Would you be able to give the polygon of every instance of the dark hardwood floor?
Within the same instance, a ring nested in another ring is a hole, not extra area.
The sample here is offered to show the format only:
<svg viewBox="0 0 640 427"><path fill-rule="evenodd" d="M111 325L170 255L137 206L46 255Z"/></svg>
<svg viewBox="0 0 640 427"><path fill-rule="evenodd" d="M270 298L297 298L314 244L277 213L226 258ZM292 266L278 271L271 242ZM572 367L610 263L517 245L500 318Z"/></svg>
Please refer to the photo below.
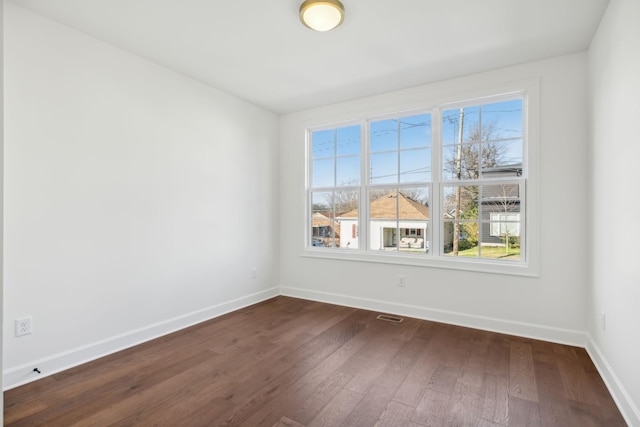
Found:
<svg viewBox="0 0 640 427"><path fill-rule="evenodd" d="M5 424L11 426L34 425L61 426L85 425L152 426L339 426L576 426L621 426L626 425L603 382L584 349L409 318L398 324L375 319L379 313L284 297L279 297L14 389L5 392Z"/></svg>

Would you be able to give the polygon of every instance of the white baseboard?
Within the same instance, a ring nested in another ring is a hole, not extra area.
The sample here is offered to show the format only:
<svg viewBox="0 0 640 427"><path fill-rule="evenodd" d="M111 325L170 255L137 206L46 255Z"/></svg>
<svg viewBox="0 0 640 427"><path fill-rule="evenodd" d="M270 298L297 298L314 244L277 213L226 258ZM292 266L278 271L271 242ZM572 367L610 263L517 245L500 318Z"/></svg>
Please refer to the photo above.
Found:
<svg viewBox="0 0 640 427"><path fill-rule="evenodd" d="M411 317L478 329L569 345L585 347L587 339L585 334L580 331L556 328L481 316L470 315L461 313L377 300L330 293L321 292L289 287L280 287L281 295L358 308Z"/></svg>
<svg viewBox="0 0 640 427"><path fill-rule="evenodd" d="M608 362L600 350L591 336L588 336L588 342L586 348L588 353L610 392L619 409L629 426L640 426L640 410L633 401Z"/></svg>
<svg viewBox="0 0 640 427"><path fill-rule="evenodd" d="M273 288L225 302L200 310L97 342L14 367L3 371L4 391L45 377L116 352L182 329L279 295L279 288ZM34 372L35 366L40 370L41 374Z"/></svg>

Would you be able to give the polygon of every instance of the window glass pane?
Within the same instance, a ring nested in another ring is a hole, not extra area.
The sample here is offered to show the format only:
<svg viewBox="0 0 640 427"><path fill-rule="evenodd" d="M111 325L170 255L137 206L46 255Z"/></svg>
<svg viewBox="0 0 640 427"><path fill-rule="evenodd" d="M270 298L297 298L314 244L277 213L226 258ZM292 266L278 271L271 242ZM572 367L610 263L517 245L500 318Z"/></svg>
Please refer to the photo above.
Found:
<svg viewBox="0 0 640 427"><path fill-rule="evenodd" d="M336 184L339 186L356 185L360 185L360 156L355 156L351 157L336 158Z"/></svg>
<svg viewBox="0 0 640 427"><path fill-rule="evenodd" d="M423 114L414 116L404 117L400 119L400 130L401 134L400 141L400 148L402 149L422 147L431 147L431 114Z"/></svg>
<svg viewBox="0 0 640 427"><path fill-rule="evenodd" d="M478 203L480 188L479 186L459 186L443 186L444 217L445 221L443 235L443 253L456 256L478 256L477 248L478 244L478 236L479 230L478 223L480 207Z"/></svg>
<svg viewBox="0 0 640 427"><path fill-rule="evenodd" d="M496 258L508 260L520 260L521 210L520 186L519 182L505 182L495 184L483 185L481 189L481 213L482 225L481 258Z"/></svg>
<svg viewBox="0 0 640 427"><path fill-rule="evenodd" d="M500 183L485 185L482 186L482 208L487 215L483 216L482 220L486 220L490 219L486 216L490 213L500 213L504 214L513 213L519 213L521 204L520 195L520 187L518 183L512 182L513 183L503 182L505 183Z"/></svg>
<svg viewBox="0 0 640 427"><path fill-rule="evenodd" d="M376 250L397 251L398 242L399 238L398 233L398 219L397 215L398 207L397 202L398 198L396 189L379 189L370 191L369 202L370 221L369 228L369 234L370 248Z"/></svg>
<svg viewBox="0 0 640 427"><path fill-rule="evenodd" d="M499 139L516 138L522 138L523 134L522 105L522 99L515 99L506 101L482 105L482 118L483 126L492 128Z"/></svg>
<svg viewBox="0 0 640 427"><path fill-rule="evenodd" d="M324 247L332 241L333 230L331 218L333 217L332 207L333 201L333 196L331 192L315 192L311 194L312 207L311 224L311 238L310 245L314 247Z"/></svg>
<svg viewBox="0 0 640 427"><path fill-rule="evenodd" d="M336 155L339 156L351 155L360 153L361 143L361 133L359 125L346 127L337 129L336 144Z"/></svg>
<svg viewBox="0 0 640 427"><path fill-rule="evenodd" d="M480 144L464 144L460 145L443 147L443 179L448 180L470 180L479 178L479 158Z"/></svg>
<svg viewBox="0 0 640 427"><path fill-rule="evenodd" d="M339 243L338 241L339 233L338 227L339 225L335 218L335 206L339 199L340 195L332 192L314 192L311 196L312 206L311 229L312 229L310 245L316 247L337 247Z"/></svg>
<svg viewBox="0 0 640 427"><path fill-rule="evenodd" d="M312 164L312 182L311 184L312 188L326 187L330 187L335 185L334 178L334 159L314 160Z"/></svg>
<svg viewBox="0 0 640 427"><path fill-rule="evenodd" d="M476 106L460 108L443 111L442 116L442 132L443 144L457 144L461 142L480 142L482 135L480 117L480 107ZM460 132L462 129L462 136L460 139Z"/></svg>
<svg viewBox="0 0 640 427"><path fill-rule="evenodd" d="M332 129L328 130L313 131L311 135L312 158L325 158L334 156L334 141L335 131Z"/></svg>
<svg viewBox="0 0 640 427"><path fill-rule="evenodd" d="M429 188L421 187L406 187L399 189L397 201L398 205L398 224L400 231L400 238L398 242L398 249L403 252L420 253L428 253L429 243L426 239L427 235L430 213Z"/></svg>
<svg viewBox="0 0 640 427"><path fill-rule="evenodd" d="M352 190L350 191L336 191L334 195L334 201L333 206L335 211L336 217L351 217L358 219L358 210L359 206L358 201L358 190Z"/></svg>
<svg viewBox="0 0 640 427"><path fill-rule="evenodd" d="M327 217L332 215L333 196L332 192L314 192L311 194L312 206L312 213L319 213Z"/></svg>
<svg viewBox="0 0 640 427"><path fill-rule="evenodd" d="M520 225L518 221L492 221L488 222L484 221L481 224L481 232L480 257L488 259L497 259L507 261L517 261L521 259L520 252L520 237L517 233ZM502 214L493 214L494 217L507 218ZM499 231L498 235L494 235L493 231ZM507 216L515 218L512 214Z"/></svg>
<svg viewBox="0 0 640 427"><path fill-rule="evenodd" d="M373 154L369 157L371 158L370 165L370 182L373 184L398 183L398 153L396 152Z"/></svg>
<svg viewBox="0 0 640 427"><path fill-rule="evenodd" d="M490 185L484 185L481 192L482 196L482 218L484 222L483 229L483 245L492 247L483 252L483 257L497 257L521 260L520 251L520 234L522 230L521 211L520 184L516 182L510 183L498 183ZM505 252L493 250L498 247L503 248Z"/></svg>
<svg viewBox="0 0 640 427"><path fill-rule="evenodd" d="M383 120L370 123L370 132L369 136L370 140L370 152L376 152L394 150L398 149L398 120Z"/></svg>
<svg viewBox="0 0 640 427"><path fill-rule="evenodd" d="M458 186L451 185L443 186L443 201L446 214L451 215L451 219L456 219L477 220L479 208L478 201L480 188L476 185L466 186L462 185Z"/></svg>
<svg viewBox="0 0 640 427"><path fill-rule="evenodd" d="M482 138L482 130L480 118L480 106L473 106L464 108L463 123L463 135L462 142L479 142Z"/></svg>
<svg viewBox="0 0 640 427"><path fill-rule="evenodd" d="M460 114L460 110L459 109L455 110L447 110L442 112L441 136L443 145L449 145L458 143L459 120Z"/></svg>
<svg viewBox="0 0 640 427"><path fill-rule="evenodd" d="M370 219L387 220L391 220L395 221L397 218L397 190L383 189L375 189L370 192Z"/></svg>
<svg viewBox="0 0 640 427"><path fill-rule="evenodd" d="M510 141L488 142L482 144L482 165L484 178L507 178L511 176L520 176L522 173L523 151L523 145L522 140L514 140Z"/></svg>
<svg viewBox="0 0 640 427"><path fill-rule="evenodd" d="M398 218L405 220L418 221L418 225L420 225L429 219L429 188L425 187L404 187L399 189L398 193L399 195Z"/></svg>
<svg viewBox="0 0 640 427"><path fill-rule="evenodd" d="M490 213L490 237L502 237L509 236L520 237L520 217L519 213L511 213L507 214L495 213Z"/></svg>
<svg viewBox="0 0 640 427"><path fill-rule="evenodd" d="M411 182L427 182L431 181L431 149L417 149L419 150L400 151L400 182L404 183Z"/></svg>
<svg viewBox="0 0 640 427"><path fill-rule="evenodd" d="M359 225L358 216L359 212L358 197L358 191L338 191L335 196L335 206L336 218L339 225L339 229L336 236L337 246L347 249L358 249L359 229Z"/></svg>
<svg viewBox="0 0 640 427"><path fill-rule="evenodd" d="M457 221L446 219L443 225L443 247L442 249L444 254L450 256L473 257L477 258L479 256L478 231L478 222L474 221ZM458 237L456 240L456 234Z"/></svg>

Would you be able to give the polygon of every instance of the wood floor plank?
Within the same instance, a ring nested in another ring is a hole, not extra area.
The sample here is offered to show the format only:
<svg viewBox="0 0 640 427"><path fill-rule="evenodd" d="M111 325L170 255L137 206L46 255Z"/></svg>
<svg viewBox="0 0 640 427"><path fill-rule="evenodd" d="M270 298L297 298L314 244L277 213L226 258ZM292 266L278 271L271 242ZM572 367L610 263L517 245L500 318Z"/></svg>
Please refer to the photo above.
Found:
<svg viewBox="0 0 640 427"><path fill-rule="evenodd" d="M363 398L344 421L342 425L347 426L372 426L378 421L386 406L393 396L398 387L404 379L407 374L404 372L390 369L384 372L367 391Z"/></svg>
<svg viewBox="0 0 640 427"><path fill-rule="evenodd" d="M344 388L340 393L325 406L316 417L314 417L307 427L329 427L341 425L348 416L362 399L364 395Z"/></svg>
<svg viewBox="0 0 640 427"><path fill-rule="evenodd" d="M301 402L295 410L291 413L291 418L300 422L303 424L307 424L313 420L325 406L341 392L346 384L350 381L352 377L337 371L329 377L314 391L314 393Z"/></svg>
<svg viewBox="0 0 640 427"><path fill-rule="evenodd" d="M584 349L409 318L398 324L375 320L378 313L286 297L277 297L180 331L5 392L5 423L9 426L160 426L171 425L296 427L352 425L421 427L450 425L461 426L625 426L624 419Z"/></svg>
<svg viewBox="0 0 640 427"><path fill-rule="evenodd" d="M485 420L498 424L504 425L508 425L508 378L504 376L498 376L487 373L484 377L480 417Z"/></svg>
<svg viewBox="0 0 640 427"><path fill-rule="evenodd" d="M464 426L474 426L477 422L478 417L482 409L481 405L482 387L482 383L470 384L459 380L456 384L450 400L450 407L447 421L449 425Z"/></svg>
<svg viewBox="0 0 640 427"><path fill-rule="evenodd" d="M409 424L415 413L415 408L396 402L390 401L376 423L374 427L404 427Z"/></svg>
<svg viewBox="0 0 640 427"><path fill-rule="evenodd" d="M421 401L418 405L412 420L423 425L445 425L449 415L451 395L428 389L423 396Z"/></svg>
<svg viewBox="0 0 640 427"><path fill-rule="evenodd" d="M474 427L503 427L507 424L502 424L498 423L482 418L478 418L477 422Z"/></svg>
<svg viewBox="0 0 640 427"><path fill-rule="evenodd" d="M273 399L260 409L254 412L243 424L249 426L270 425L283 414L287 415L291 414L290 418L300 421L305 420L310 420L312 417L307 418L299 416L296 412L301 407L300 402L305 402L319 392L322 394L329 394L330 398L323 403L314 414L314 417L319 410L345 386L352 378L336 371L327 378L327 372L331 370L331 364L326 363L329 357L320 364L298 379L288 387L278 393L278 399Z"/></svg>
<svg viewBox="0 0 640 427"><path fill-rule="evenodd" d="M508 336L501 334L493 334L490 339L487 358L487 363L484 371L488 374L494 375L498 377L507 377L508 379L510 373L511 341Z"/></svg>
<svg viewBox="0 0 640 427"><path fill-rule="evenodd" d="M535 373L533 363L533 357L530 343L515 340L511 342L510 361L509 388L509 395L511 396L529 400L533 402L538 402L538 395L535 377Z"/></svg>
<svg viewBox="0 0 640 427"><path fill-rule="evenodd" d="M545 426L554 426L561 427L574 425L572 418L571 409L569 402L566 398L567 393L560 375L552 345L547 343L536 342L532 344L534 359L534 368L536 376L536 383L538 392L541 421Z"/></svg>
<svg viewBox="0 0 640 427"><path fill-rule="evenodd" d="M509 426L528 427L543 427L540 414L539 404L530 400L520 398L510 395L508 400L509 414Z"/></svg>
<svg viewBox="0 0 640 427"><path fill-rule="evenodd" d="M436 368L427 383L427 388L434 391L449 395L452 393L455 387L456 383L461 371L460 367L457 368L440 364Z"/></svg>
<svg viewBox="0 0 640 427"><path fill-rule="evenodd" d="M278 421L278 422L273 425L273 427L305 427L305 426L299 423L284 416Z"/></svg>
<svg viewBox="0 0 640 427"><path fill-rule="evenodd" d="M429 385L429 381L440 364L446 357L445 352L448 343L451 343L444 328L440 328L437 332L433 333L427 341L423 350L410 370L406 378L397 391L393 399L395 401L416 408L420 402Z"/></svg>
<svg viewBox="0 0 640 427"><path fill-rule="evenodd" d="M405 342L394 339L387 339L384 343L380 340L372 340L372 347L366 346L361 350L368 352L362 367L354 376L352 380L344 387L365 395L369 389L387 369L388 366L402 347Z"/></svg>
<svg viewBox="0 0 640 427"><path fill-rule="evenodd" d="M418 358L426 346L427 341L420 337L416 337L408 341L406 341L399 350L389 364L389 369L405 372L409 372L416 363Z"/></svg>
<svg viewBox="0 0 640 427"><path fill-rule="evenodd" d="M574 418L571 411L571 408L567 401L563 400L557 401L544 401L539 403L540 418L543 426L548 427L579 427L582 425L574 423Z"/></svg>

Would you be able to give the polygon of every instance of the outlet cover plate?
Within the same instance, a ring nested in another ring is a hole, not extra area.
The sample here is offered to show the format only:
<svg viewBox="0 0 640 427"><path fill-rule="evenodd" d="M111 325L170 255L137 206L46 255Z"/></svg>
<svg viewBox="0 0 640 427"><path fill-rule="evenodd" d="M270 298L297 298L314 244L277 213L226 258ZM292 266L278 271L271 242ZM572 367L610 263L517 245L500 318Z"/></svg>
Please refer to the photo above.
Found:
<svg viewBox="0 0 640 427"><path fill-rule="evenodd" d="M16 319L15 324L15 329L16 327L15 333L17 337L27 335L32 333L32 319L31 315L26 317Z"/></svg>

